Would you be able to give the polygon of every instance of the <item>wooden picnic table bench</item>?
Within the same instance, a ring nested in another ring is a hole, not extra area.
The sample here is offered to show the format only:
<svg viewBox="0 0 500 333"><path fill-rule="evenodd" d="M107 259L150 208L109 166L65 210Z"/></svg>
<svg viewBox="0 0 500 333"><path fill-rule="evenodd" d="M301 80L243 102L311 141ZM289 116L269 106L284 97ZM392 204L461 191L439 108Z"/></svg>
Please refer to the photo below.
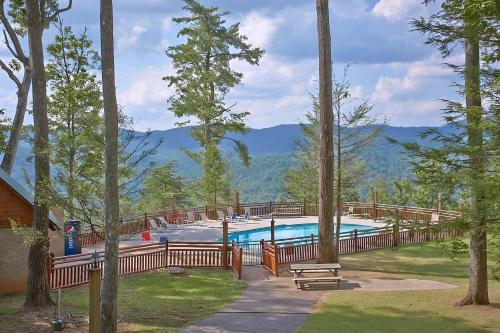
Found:
<svg viewBox="0 0 500 333"><path fill-rule="evenodd" d="M342 277L338 276L338 270L341 269L341 265L337 263L331 263L329 264L292 264L290 270L293 274L293 279L298 289L303 289L304 285L308 282L336 282L338 287L340 286L340 282ZM331 276L311 277L309 276L305 278L302 274L305 273L331 273Z"/></svg>

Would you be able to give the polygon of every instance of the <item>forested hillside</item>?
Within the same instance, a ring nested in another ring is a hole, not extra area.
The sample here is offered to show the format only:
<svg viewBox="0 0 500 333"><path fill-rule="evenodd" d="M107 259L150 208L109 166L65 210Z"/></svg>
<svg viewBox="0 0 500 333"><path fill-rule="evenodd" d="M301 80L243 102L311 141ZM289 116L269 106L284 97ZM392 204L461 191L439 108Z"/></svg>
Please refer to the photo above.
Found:
<svg viewBox="0 0 500 333"><path fill-rule="evenodd" d="M234 188L240 191L242 200L255 202L262 201L275 200L286 197L283 191L283 176L286 170L295 164L294 156L295 142L301 138L300 126L296 124L291 124L262 129L252 129L247 135L233 135L232 137L240 139L247 144L252 160L249 168L244 167L238 159L236 154L231 146L222 144L221 149L231 165L230 171L231 183ZM411 177L410 162L401 151L399 146L388 143L386 137L391 137L397 140L406 142L421 141L417 135L426 127L398 127L384 126L383 134L359 158L365 161L364 185L368 184L379 175L390 181L406 177ZM153 131L150 137L150 141L162 140L157 153L153 158L157 165L161 165L169 161L175 161L176 173L189 182L197 181L201 174L199 165L184 154L183 149L199 149L196 143L189 135L189 128L176 128L163 131ZM25 172L30 179L33 174L32 162L28 160L31 150L27 142L22 142L14 170L14 176L23 182ZM362 196L366 191L366 187L360 186L360 192Z"/></svg>

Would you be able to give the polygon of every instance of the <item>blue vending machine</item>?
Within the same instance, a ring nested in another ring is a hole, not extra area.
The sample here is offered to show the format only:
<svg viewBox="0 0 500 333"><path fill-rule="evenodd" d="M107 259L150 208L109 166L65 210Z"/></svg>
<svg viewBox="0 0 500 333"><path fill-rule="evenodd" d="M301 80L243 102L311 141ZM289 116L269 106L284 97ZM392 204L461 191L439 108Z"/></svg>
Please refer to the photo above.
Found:
<svg viewBox="0 0 500 333"><path fill-rule="evenodd" d="M72 255L81 254L81 243L79 238L80 234L81 222L76 220L72 220L66 222L64 226L65 234L65 256Z"/></svg>

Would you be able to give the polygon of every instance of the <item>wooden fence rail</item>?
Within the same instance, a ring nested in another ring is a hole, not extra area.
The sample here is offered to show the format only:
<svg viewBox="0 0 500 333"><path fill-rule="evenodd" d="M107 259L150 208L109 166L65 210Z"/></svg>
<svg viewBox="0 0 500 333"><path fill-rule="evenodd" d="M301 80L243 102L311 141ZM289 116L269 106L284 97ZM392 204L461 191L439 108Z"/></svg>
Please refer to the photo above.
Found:
<svg viewBox="0 0 500 333"><path fill-rule="evenodd" d="M404 220L410 220L426 222L430 222L433 214L438 214L440 222L456 218L460 216L460 212L422 208L406 206L401 206L377 203L345 202L342 205L342 210L347 213L352 209L352 214L364 216L376 219L392 216L396 213ZM151 218L174 216L172 217L176 218L181 215L181 224L187 222L187 214L192 213L195 221L200 221L202 213L206 214L210 219L217 219L217 211L222 211L227 217L229 214L229 208L233 205L218 205L216 206L206 206L171 209L166 211L123 216L120 234L124 235L142 232L150 229L149 220ZM317 216L317 204L292 202L286 203L267 202L265 203L238 203L238 208L241 215L245 209L249 210L251 216L269 216L272 214L276 216ZM104 241L104 233L100 230L93 230L81 234L80 237L82 247L91 246L100 243Z"/></svg>
<svg viewBox="0 0 500 333"><path fill-rule="evenodd" d="M223 268L223 247L222 243L212 242L169 242L165 244L156 243L125 248L121 248L119 254L119 274L122 276L171 266L182 267L188 267ZM63 288L88 283L89 279L89 271L91 264L91 258L92 254L84 254L80 255L61 257L49 257L48 262L48 273L49 283L51 288ZM228 260L238 277L241 278L241 273L242 251L239 247L236 249L231 249L228 254ZM103 268L103 252L98 252L99 257L98 266Z"/></svg>

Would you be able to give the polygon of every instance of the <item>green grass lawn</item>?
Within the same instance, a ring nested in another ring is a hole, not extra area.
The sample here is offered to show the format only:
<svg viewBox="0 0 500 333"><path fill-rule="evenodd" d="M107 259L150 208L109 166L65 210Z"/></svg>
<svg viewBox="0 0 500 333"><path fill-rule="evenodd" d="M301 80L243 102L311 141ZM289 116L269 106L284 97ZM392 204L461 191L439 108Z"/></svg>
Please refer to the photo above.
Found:
<svg viewBox="0 0 500 333"><path fill-rule="evenodd" d="M119 331L124 332L174 332L185 326L195 322L205 316L218 310L237 299L244 289L244 284L235 279L232 274L218 269L193 269L188 271L188 277L176 277L170 276L163 270L133 275L121 278L119 284ZM37 332L50 331L48 321L52 319L53 309L32 313L27 313L22 310L23 295L0 297L0 332ZM86 323L88 319L88 286L81 286L62 290L62 309L65 321L74 328L65 331L76 332L87 332Z"/></svg>
<svg viewBox="0 0 500 333"><path fill-rule="evenodd" d="M489 289L491 306L474 306L458 307L453 305L466 294L468 283L468 259L463 255L451 261L441 246L435 243L429 243L423 246L419 245L401 248L397 252L389 249L360 253L342 257L342 276L361 278L413 278L440 281L455 284L458 288L443 290L419 291L389 291L385 292L365 291L343 291L329 293L302 327L299 332L397 332L412 333L437 332L441 333L450 332L500 332L500 283L490 280Z"/></svg>

